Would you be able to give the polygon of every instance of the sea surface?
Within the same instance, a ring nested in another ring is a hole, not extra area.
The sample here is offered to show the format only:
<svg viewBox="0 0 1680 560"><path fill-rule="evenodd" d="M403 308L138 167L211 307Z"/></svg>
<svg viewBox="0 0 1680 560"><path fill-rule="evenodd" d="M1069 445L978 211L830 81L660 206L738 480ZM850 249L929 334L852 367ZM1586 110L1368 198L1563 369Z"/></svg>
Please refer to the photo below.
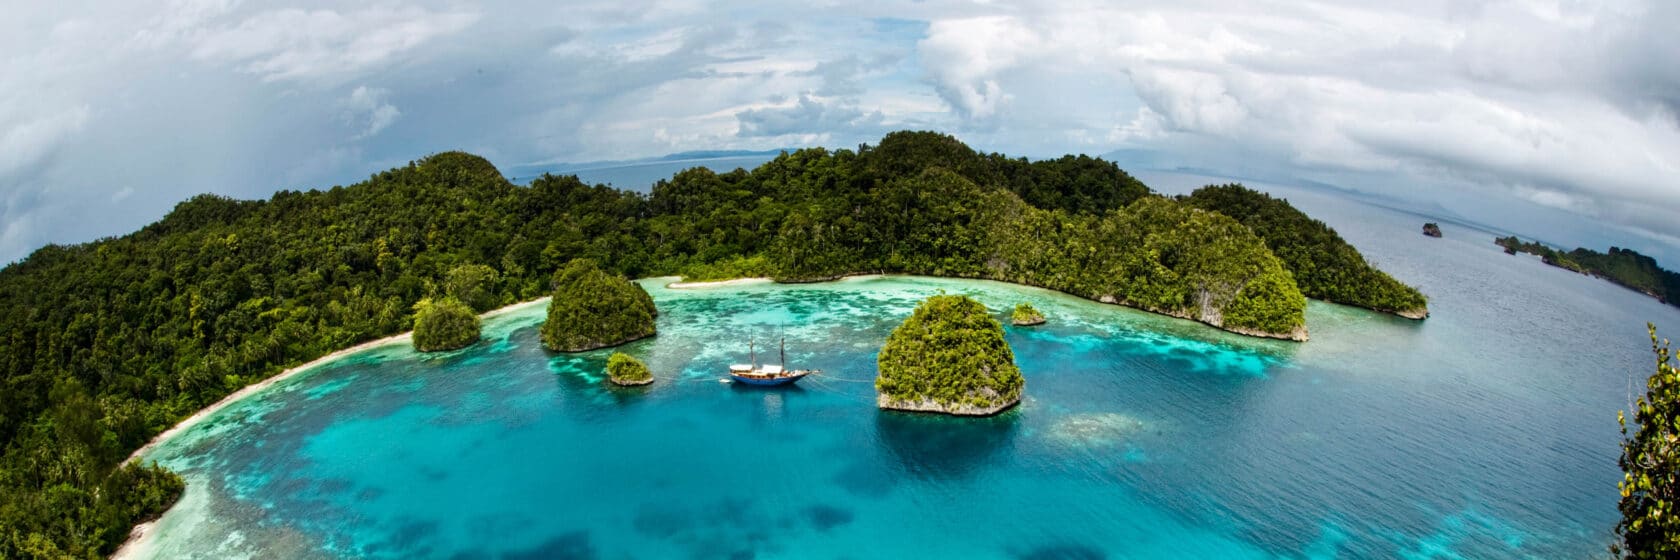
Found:
<svg viewBox="0 0 1680 560"><path fill-rule="evenodd" d="M545 312L541 304L487 320L484 343L458 352L423 356L400 344L378 347L307 371L221 411L145 456L182 473L190 483L181 503L165 515L138 556L164 558L1432 558L1574 558L1603 555L1617 516L1617 413L1654 367L1645 323L1680 334L1680 314L1648 297L1499 250L1491 232L1444 222L1442 240L1419 234L1424 217L1348 201L1323 192L1267 186L1335 227L1379 266L1430 295L1432 316L1422 323L1316 301L1308 306L1309 343L1242 338L1188 322L1011 284L914 277L865 277L820 284L668 289L669 279L643 279L659 307L658 336L619 348L646 361L659 380L644 389L609 388L601 371L610 350L563 356L543 351L536 332ZM958 419L878 411L872 386L877 348L920 299L940 292L969 294L999 313L1028 301L1050 317L1044 327L1004 328L1026 381L1024 403L993 419ZM765 390L720 383L728 364L748 361L748 340L770 362L784 337L789 366L824 370L794 387ZM1162 190L1189 188L1199 177L1149 177Z"/></svg>

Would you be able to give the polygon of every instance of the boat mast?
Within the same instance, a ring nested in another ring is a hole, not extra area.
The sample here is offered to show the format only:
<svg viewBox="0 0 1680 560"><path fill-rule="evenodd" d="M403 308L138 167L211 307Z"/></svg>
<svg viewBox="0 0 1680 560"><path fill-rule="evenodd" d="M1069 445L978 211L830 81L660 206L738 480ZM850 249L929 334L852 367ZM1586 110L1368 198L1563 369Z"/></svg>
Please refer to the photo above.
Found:
<svg viewBox="0 0 1680 560"><path fill-rule="evenodd" d="M781 338L780 356L781 364L786 368L785 347L785 336Z"/></svg>
<svg viewBox="0 0 1680 560"><path fill-rule="evenodd" d="M751 362L752 367L754 370L758 369L756 361L756 352L754 347L754 343L753 339L749 336L749 351Z"/></svg>

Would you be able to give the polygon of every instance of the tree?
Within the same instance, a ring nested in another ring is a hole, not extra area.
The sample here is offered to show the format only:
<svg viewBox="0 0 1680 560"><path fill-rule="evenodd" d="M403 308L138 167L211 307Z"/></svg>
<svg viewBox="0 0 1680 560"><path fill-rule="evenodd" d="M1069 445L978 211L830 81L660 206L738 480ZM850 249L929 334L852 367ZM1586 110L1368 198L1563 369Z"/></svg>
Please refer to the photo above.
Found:
<svg viewBox="0 0 1680 560"><path fill-rule="evenodd" d="M470 306L474 311L482 313L500 306L502 302L497 287L499 276L496 270L486 265L472 264L464 264L451 269L445 278L445 287L447 294Z"/></svg>
<svg viewBox="0 0 1680 560"><path fill-rule="evenodd" d="M1680 371L1671 362L1672 355L1667 339L1658 341L1655 325L1648 325L1657 364L1656 371L1647 381L1647 392L1635 402L1635 420L1638 430L1630 438L1625 412L1617 412L1623 438L1622 454L1618 462L1625 473L1619 485L1621 493L1619 505L1622 517L1616 528L1620 541L1611 550L1625 558L1680 558L1680 496Z"/></svg>
<svg viewBox="0 0 1680 560"><path fill-rule="evenodd" d="M478 316L464 303L452 297L445 297L438 300L422 299L415 306L416 316L412 342L416 350L427 352L453 350L472 345L480 339L480 322Z"/></svg>

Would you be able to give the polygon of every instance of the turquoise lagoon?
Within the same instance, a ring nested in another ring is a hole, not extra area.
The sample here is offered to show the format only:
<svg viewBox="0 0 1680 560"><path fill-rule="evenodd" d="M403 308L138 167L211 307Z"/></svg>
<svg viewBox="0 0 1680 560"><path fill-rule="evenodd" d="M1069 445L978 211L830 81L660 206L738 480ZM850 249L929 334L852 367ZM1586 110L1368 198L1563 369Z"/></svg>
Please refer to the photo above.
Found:
<svg viewBox="0 0 1680 560"><path fill-rule="evenodd" d="M545 310L538 304L487 320L485 343L455 353L421 357L402 343L378 347L317 367L220 411L146 456L187 476L188 495L160 521L139 557L585 558L1562 558L1600 554L1616 518L1616 412L1651 366L1645 321L1680 330L1680 314L1641 295L1498 251L1491 233L1449 224L1442 240L1417 235L1418 217L1299 192L1291 199L1324 216L1384 267L1432 296L1433 318L1421 323L1314 301L1307 312L1313 341L1303 344L1247 339L1187 322L1002 283L911 277L866 277L813 285L754 284L669 290L668 279L643 280L661 309L659 336L620 348L645 360L659 378L648 388L609 388L600 373L609 351L560 356L543 351L536 332ZM954 419L877 411L873 404L874 354L919 299L940 292L970 294L1000 313L1024 300L1047 312L1049 325L1005 330L1028 384L1022 406L993 419ZM749 336L764 350L785 330L790 364L825 371L792 388L764 390L718 383L729 363L745 361Z"/></svg>

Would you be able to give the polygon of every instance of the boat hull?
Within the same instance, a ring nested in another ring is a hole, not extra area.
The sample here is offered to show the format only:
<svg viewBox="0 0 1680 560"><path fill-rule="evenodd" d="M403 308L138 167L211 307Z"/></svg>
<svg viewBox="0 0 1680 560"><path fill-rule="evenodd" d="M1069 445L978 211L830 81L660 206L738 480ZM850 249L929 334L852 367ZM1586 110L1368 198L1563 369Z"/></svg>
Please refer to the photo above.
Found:
<svg viewBox="0 0 1680 560"><path fill-rule="evenodd" d="M731 378L737 383L758 386L778 386L791 384L796 382L804 376L804 374L781 376L770 378L750 376L746 376L731 374Z"/></svg>

